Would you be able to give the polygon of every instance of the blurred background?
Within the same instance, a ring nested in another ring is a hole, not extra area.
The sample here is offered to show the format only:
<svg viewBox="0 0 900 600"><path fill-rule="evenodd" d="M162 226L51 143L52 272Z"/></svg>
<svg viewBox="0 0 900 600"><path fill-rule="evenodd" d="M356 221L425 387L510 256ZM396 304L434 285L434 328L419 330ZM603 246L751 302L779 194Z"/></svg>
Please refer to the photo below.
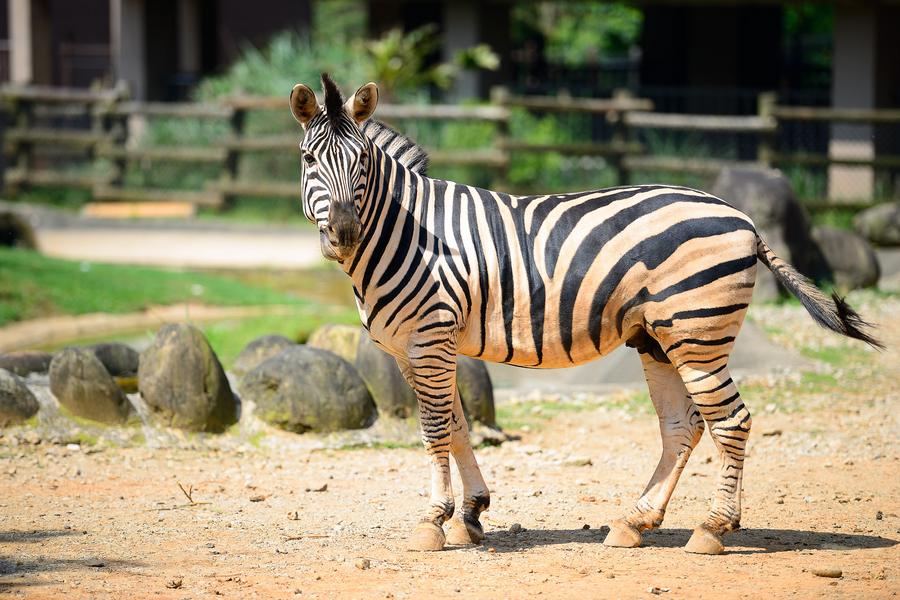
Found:
<svg viewBox="0 0 900 600"><path fill-rule="evenodd" d="M254 335L274 330L301 341L321 322L357 322L348 285L320 258L317 241L299 209L298 127L288 113L286 95L298 80L318 89L319 72L329 71L348 93L369 80L378 82L382 96L377 115L430 150L433 176L516 193L570 191L631 183L666 182L710 189L724 168L778 168L813 224L860 231L878 245L900 244L882 230L897 226L896 210L876 224L881 234L859 225L862 211L895 207L900 195L900 30L900 2L805 2L718 0L629 2L462 0L255 0L0 0L0 97L3 106L2 233L5 245L33 248L0 253L0 325L21 325L31 319L92 313L132 313L187 302L186 318L211 321L206 330L228 360ZM65 343L72 337L57 326L0 344L0 351ZM144 323L100 326L78 337L104 338L112 330L150 328ZM253 317L203 313L198 306L262 311ZM897 260L882 257L882 272Z"/></svg>

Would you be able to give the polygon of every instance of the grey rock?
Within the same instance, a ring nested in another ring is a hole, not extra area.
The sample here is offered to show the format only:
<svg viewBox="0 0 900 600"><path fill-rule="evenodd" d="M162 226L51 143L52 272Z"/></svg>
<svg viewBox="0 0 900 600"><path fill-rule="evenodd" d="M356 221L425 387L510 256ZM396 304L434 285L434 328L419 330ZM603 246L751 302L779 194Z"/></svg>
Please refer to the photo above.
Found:
<svg viewBox="0 0 900 600"><path fill-rule="evenodd" d="M759 234L779 257L789 262L802 273L816 280L831 279L828 265L810 234L810 219L805 209L797 200L786 177L776 169L726 168L721 171L711 192L751 217ZM765 267L757 270L757 281L753 296L758 299L769 300L777 298L780 294L778 285L773 275Z"/></svg>
<svg viewBox="0 0 900 600"><path fill-rule="evenodd" d="M49 353L36 351L18 351L0 355L0 369L5 369L12 372L21 377L25 377L31 373L48 373L53 356Z"/></svg>
<svg viewBox="0 0 900 600"><path fill-rule="evenodd" d="M145 402L157 418L167 425L185 430L219 432L237 421L237 403L221 364L201 331L191 325L179 324L169 324L159 330L153 343L141 354L138 374L139 390Z"/></svg>
<svg viewBox="0 0 900 600"><path fill-rule="evenodd" d="M401 418L406 418L417 414L417 402L415 393L401 373L394 358L376 346L367 335L362 335L359 341L355 365L360 375L365 381L380 413ZM492 382L484 362L464 356L457 356L457 384L464 410L470 423L476 421L492 427L496 427L496 421Z"/></svg>
<svg viewBox="0 0 900 600"><path fill-rule="evenodd" d="M104 423L113 424L124 423L131 411L131 406L123 392L119 388L102 363L89 348L66 348L55 355L49 368L50 389L61 405L76 416Z"/></svg>
<svg viewBox="0 0 900 600"><path fill-rule="evenodd" d="M348 362L330 352L302 345L295 345L268 359L246 374L239 385L243 399L256 403L255 414L265 422L285 430L300 433L308 431L326 432L367 427L376 419L375 405L365 383Z"/></svg>
<svg viewBox="0 0 900 600"><path fill-rule="evenodd" d="M845 291L861 288L875 286L880 276L880 270L878 260L874 250L865 238L853 232L826 226L818 226L812 229L812 235L826 259L832 272L833 281L837 287Z"/></svg>
<svg viewBox="0 0 900 600"><path fill-rule="evenodd" d="M278 335L267 335L255 339L249 343L245 347L237 357L231 369L234 374L241 377L269 358L273 357L288 347L295 346L295 342L284 336Z"/></svg>
<svg viewBox="0 0 900 600"><path fill-rule="evenodd" d="M129 376L134 375L138 372L140 355L136 350L122 343L100 343L89 347L94 353L112 377Z"/></svg>
<svg viewBox="0 0 900 600"><path fill-rule="evenodd" d="M36 248L36 244L34 232L30 224L23 217L12 211L0 211L0 246L13 247L32 249Z"/></svg>
<svg viewBox="0 0 900 600"><path fill-rule="evenodd" d="M486 366L483 361L465 356L457 356L457 386L468 422L476 421L491 427L496 427L496 417L492 382Z"/></svg>
<svg viewBox="0 0 900 600"><path fill-rule="evenodd" d="M417 414L417 402L415 394L401 373L394 358L376 346L367 335L361 335L359 341L355 364L356 370L365 382L378 409L379 413L395 417L406 418Z"/></svg>
<svg viewBox="0 0 900 600"><path fill-rule="evenodd" d="M857 232L873 243L882 246L900 246L900 201L895 201L874 206L859 213L854 219L854 226Z"/></svg>
<svg viewBox="0 0 900 600"><path fill-rule="evenodd" d="M5 369L0 368L0 428L21 423L35 415L39 409L38 401L19 376Z"/></svg>
<svg viewBox="0 0 900 600"><path fill-rule="evenodd" d="M315 330L310 336L306 343L308 346L329 351L352 363L356 361L360 338L367 335L361 327L356 326L333 324L326 324Z"/></svg>

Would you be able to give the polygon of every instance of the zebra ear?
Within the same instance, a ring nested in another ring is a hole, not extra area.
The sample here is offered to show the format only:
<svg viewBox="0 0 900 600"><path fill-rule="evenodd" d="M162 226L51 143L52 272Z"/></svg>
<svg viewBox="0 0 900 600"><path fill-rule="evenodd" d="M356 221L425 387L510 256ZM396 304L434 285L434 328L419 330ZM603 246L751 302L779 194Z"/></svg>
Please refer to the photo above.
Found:
<svg viewBox="0 0 900 600"><path fill-rule="evenodd" d="M351 117L359 124L367 120L374 112L378 102L378 91L376 83L370 82L360 87L353 96L345 104L345 108Z"/></svg>
<svg viewBox="0 0 900 600"><path fill-rule="evenodd" d="M315 94L308 86L298 83L293 88L290 95L290 105L291 111L295 119L305 128L308 122L319 112L320 108L316 100Z"/></svg>

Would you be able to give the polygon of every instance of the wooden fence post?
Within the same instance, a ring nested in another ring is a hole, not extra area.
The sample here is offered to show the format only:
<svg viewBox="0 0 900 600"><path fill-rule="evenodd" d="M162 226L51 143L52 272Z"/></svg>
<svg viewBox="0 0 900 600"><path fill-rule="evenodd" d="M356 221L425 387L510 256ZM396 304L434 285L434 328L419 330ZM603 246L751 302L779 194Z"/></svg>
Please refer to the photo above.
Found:
<svg viewBox="0 0 900 600"><path fill-rule="evenodd" d="M238 144L228 145L224 166L222 193L222 209L226 209L233 203L234 195L229 192L230 184L238 181L239 177L239 169L241 150ZM239 104L233 105L233 112L229 120L231 134L231 138L235 141L239 141L244 136L247 108Z"/></svg>
<svg viewBox="0 0 900 600"><path fill-rule="evenodd" d="M17 195L23 187L27 187L27 175L34 165L33 154L34 146L30 140L19 138L15 141L13 148L14 161L17 172L24 175L25 180L13 187L12 195ZM34 124L34 102L29 98L17 97L13 102L12 114L16 129L21 130L29 130Z"/></svg>
<svg viewBox="0 0 900 600"><path fill-rule="evenodd" d="M103 141L91 147L94 158L102 156L104 152L98 152L99 146L104 143L111 148L119 149L124 151L128 140L128 119L127 115L120 114L117 109L120 102L128 97L128 89L122 84L118 84L111 98L99 102L94 106L93 113L92 129L94 133L102 134ZM111 172L103 176L98 173L95 165L95 183L91 190L92 202L97 200L99 188L107 186L122 187L127 167L127 161L123 153L115 155L110 161L112 166Z"/></svg>
<svg viewBox="0 0 900 600"><path fill-rule="evenodd" d="M496 132L493 145L501 154L504 158L503 164L497 171L496 179L493 183L494 187L504 188L509 185L509 176L510 152L508 146L510 135L509 131L510 119L508 102L509 96L509 92L507 88L502 86L496 86L490 89L490 104L506 109L506 118L496 122Z"/></svg>
<svg viewBox="0 0 900 600"><path fill-rule="evenodd" d="M611 140L614 151L610 158L614 169L616 173L617 185L627 185L631 177L627 167L626 155L628 151L629 139L629 132L626 114L629 109L628 105L633 96L629 89L616 89L613 93L613 101L622 102L623 106L619 109L608 113L607 119L612 123L613 129Z"/></svg>
<svg viewBox="0 0 900 600"><path fill-rule="evenodd" d="M759 163L766 167L771 167L773 162L775 140L777 131L777 121L775 121L776 128L760 131L758 138L758 149L757 158ZM776 102L776 92L764 92L759 94L758 99L758 116L764 121L774 120L774 109Z"/></svg>

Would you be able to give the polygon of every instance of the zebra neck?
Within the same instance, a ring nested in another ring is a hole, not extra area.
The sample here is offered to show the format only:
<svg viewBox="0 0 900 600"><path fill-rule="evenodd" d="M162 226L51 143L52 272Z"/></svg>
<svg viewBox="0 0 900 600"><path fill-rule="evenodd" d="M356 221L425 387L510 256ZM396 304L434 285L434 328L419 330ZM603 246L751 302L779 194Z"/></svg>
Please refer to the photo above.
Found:
<svg viewBox="0 0 900 600"><path fill-rule="evenodd" d="M358 293L364 296L371 287L379 264L418 248L434 247L434 232L429 221L429 215L433 215L435 202L434 183L438 182L414 172L373 143L365 191L361 202L360 213L362 227L360 244L352 260L346 261L342 266L346 273L352 278Z"/></svg>

